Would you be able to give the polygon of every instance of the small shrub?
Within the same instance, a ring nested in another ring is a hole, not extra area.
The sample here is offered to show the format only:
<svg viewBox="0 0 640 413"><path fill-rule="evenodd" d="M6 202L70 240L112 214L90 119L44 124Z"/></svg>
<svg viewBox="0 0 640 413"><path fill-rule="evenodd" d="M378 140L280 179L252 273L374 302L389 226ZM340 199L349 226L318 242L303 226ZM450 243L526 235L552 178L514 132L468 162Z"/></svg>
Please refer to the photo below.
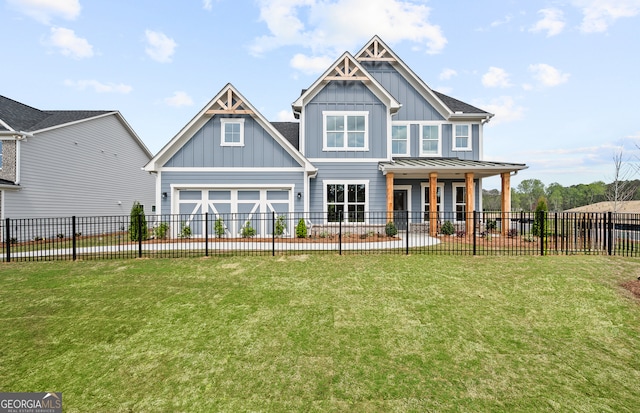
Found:
<svg viewBox="0 0 640 413"><path fill-rule="evenodd" d="M44 237L39 236L35 236L33 240L37 242L38 241L43 241L44 239Z"/></svg>
<svg viewBox="0 0 640 413"><path fill-rule="evenodd" d="M214 229L216 237L220 238L224 236L226 231L223 220L220 216L215 222L214 227Z"/></svg>
<svg viewBox="0 0 640 413"><path fill-rule="evenodd" d="M488 219L486 225L486 230L489 231L493 231L497 229L497 222L496 220Z"/></svg>
<svg viewBox="0 0 640 413"><path fill-rule="evenodd" d="M190 226L185 224L183 221L181 224L181 229L179 237L182 238L191 238L192 234L192 232Z"/></svg>
<svg viewBox="0 0 640 413"><path fill-rule="evenodd" d="M442 226L440 232L444 235L452 235L455 233L455 229L453 223L452 225L451 221L445 221Z"/></svg>
<svg viewBox="0 0 640 413"><path fill-rule="evenodd" d="M516 237L517 235L517 229L511 229L507 232L507 236L511 238Z"/></svg>
<svg viewBox="0 0 640 413"><path fill-rule="evenodd" d="M307 228L305 220L302 218L300 218L297 225L296 226L296 234L297 238L306 238L307 236Z"/></svg>
<svg viewBox="0 0 640 413"><path fill-rule="evenodd" d="M143 207L138 201L135 201L132 207L130 214L130 219L129 232L131 241L147 240L148 236L148 232L146 218Z"/></svg>
<svg viewBox="0 0 640 413"><path fill-rule="evenodd" d="M393 221L390 221L386 224L385 229L385 234L389 237L394 237L398 232L397 228L394 223Z"/></svg>
<svg viewBox="0 0 640 413"><path fill-rule="evenodd" d="M459 230L455 232L456 237L460 237L461 238L466 236L466 232L463 230Z"/></svg>
<svg viewBox="0 0 640 413"><path fill-rule="evenodd" d="M284 215L279 215L275 222L274 235L279 237L283 236L285 232L287 227L285 219L286 219Z"/></svg>
<svg viewBox="0 0 640 413"><path fill-rule="evenodd" d="M17 244L18 242L17 238L13 237L11 238L10 239L10 244Z"/></svg>
<svg viewBox="0 0 640 413"><path fill-rule="evenodd" d="M61 239L65 238L64 234L60 233L59 233L55 236L57 236L57 238Z"/></svg>
<svg viewBox="0 0 640 413"><path fill-rule="evenodd" d="M241 229L240 235L244 238L250 238L256 235L256 229L252 227L249 221L246 221L244 225Z"/></svg>
<svg viewBox="0 0 640 413"><path fill-rule="evenodd" d="M321 238L329 238L331 237L331 233L330 235L327 231L322 231L318 236Z"/></svg>
<svg viewBox="0 0 640 413"><path fill-rule="evenodd" d="M154 228L154 237L157 239L164 239L166 238L169 227L168 223L163 222Z"/></svg>

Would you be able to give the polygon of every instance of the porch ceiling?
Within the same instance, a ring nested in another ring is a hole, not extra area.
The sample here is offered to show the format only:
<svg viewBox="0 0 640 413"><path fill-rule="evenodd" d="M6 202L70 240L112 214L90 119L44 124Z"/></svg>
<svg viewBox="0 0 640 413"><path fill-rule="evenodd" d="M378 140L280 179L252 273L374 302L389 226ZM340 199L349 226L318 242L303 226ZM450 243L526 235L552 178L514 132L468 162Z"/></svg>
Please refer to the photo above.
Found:
<svg viewBox="0 0 640 413"><path fill-rule="evenodd" d="M484 178L494 176L508 172L516 172L528 168L527 164L522 164L498 162L487 161L465 160L454 158L400 158L387 162L379 162L379 168L385 175L389 172L393 172L396 178L423 178L428 177L431 172L436 172L439 179L464 179L465 173L472 172L476 178Z"/></svg>

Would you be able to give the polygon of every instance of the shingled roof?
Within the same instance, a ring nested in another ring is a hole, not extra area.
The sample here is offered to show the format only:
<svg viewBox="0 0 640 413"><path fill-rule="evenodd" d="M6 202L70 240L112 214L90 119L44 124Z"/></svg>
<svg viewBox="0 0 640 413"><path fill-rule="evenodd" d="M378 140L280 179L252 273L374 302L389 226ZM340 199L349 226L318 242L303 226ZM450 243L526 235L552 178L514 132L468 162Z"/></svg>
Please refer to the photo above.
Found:
<svg viewBox="0 0 640 413"><path fill-rule="evenodd" d="M476 114L485 114L489 115L490 113L466 103L446 95L441 93L434 90L434 94L446 105L450 108L452 112L460 112L465 114L469 113Z"/></svg>
<svg viewBox="0 0 640 413"><path fill-rule="evenodd" d="M0 96L0 131L12 131L32 132L80 120L86 119L105 114L115 112L113 111L45 111L34 108L3 96Z"/></svg>
<svg viewBox="0 0 640 413"><path fill-rule="evenodd" d="M295 148L299 150L299 122L270 122Z"/></svg>

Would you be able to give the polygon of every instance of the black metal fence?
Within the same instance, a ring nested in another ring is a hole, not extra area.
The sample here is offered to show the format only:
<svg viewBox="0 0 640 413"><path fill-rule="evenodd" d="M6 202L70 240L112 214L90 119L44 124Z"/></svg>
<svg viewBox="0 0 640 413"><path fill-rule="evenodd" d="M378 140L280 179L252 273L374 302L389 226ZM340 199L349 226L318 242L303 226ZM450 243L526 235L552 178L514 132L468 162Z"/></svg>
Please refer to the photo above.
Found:
<svg viewBox="0 0 640 413"><path fill-rule="evenodd" d="M150 215L133 220L128 216L74 217L35 219L6 219L0 222L0 261L95 260L119 258L208 256L213 255L266 255L312 253L353 254L433 254L474 255L532 255L597 254L638 256L640 243L640 214L588 213L545 213L521 212L504 214L500 212L436 213L396 211L390 213L354 211L345 212L276 214L272 213L166 215Z"/></svg>

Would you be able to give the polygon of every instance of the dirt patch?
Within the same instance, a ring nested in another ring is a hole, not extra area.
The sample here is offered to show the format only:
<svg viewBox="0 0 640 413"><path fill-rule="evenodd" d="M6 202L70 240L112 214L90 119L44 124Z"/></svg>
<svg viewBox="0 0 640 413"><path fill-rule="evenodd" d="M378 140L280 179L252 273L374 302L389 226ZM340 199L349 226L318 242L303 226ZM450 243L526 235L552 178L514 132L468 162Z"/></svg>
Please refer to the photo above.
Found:
<svg viewBox="0 0 640 413"><path fill-rule="evenodd" d="M636 298L640 299L640 280L631 280L621 284L622 287L630 291Z"/></svg>

